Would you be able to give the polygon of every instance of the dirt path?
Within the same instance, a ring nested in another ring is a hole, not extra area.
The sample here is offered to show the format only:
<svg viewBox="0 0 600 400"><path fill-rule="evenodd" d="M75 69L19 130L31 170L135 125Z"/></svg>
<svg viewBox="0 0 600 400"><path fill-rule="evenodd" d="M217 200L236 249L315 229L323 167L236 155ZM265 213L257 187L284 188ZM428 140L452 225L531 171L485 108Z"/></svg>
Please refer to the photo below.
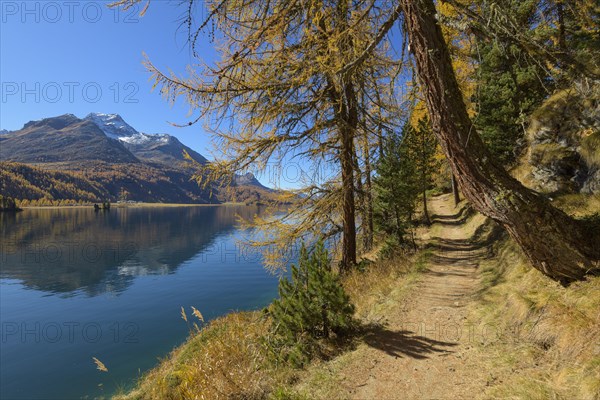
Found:
<svg viewBox="0 0 600 400"><path fill-rule="evenodd" d="M340 398L357 399L470 399L481 393L486 383L487 374L478 367L478 354L472 346L475 337L473 329L467 325L467 306L475 294L478 286L477 268L480 261L487 256L488 250L485 246L473 242L474 231L484 222L483 217L477 215L469 219L453 206L448 195L432 199L430 206L434 224L424 238L434 249L428 268L412 292L411 298L389 314L385 328L377 329L365 338L367 347L359 352L359 356L339 371L342 377Z"/></svg>

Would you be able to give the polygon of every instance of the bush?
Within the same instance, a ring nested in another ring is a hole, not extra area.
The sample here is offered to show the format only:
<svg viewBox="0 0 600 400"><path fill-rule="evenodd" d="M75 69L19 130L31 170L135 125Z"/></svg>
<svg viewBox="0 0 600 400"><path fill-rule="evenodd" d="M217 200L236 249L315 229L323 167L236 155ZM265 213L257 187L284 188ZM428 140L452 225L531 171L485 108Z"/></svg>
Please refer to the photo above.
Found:
<svg viewBox="0 0 600 400"><path fill-rule="evenodd" d="M319 241L310 254L304 245L302 245L298 266L293 265L291 281L285 278L280 281L279 290L280 299L274 301L270 307L269 312L273 319L274 342L271 347L276 358L296 366L300 366L310 359L319 351L319 340L338 337L350 331L354 325L353 315L354 307L350 302L349 297L344 290L338 277L331 269L331 263L323 242Z"/></svg>

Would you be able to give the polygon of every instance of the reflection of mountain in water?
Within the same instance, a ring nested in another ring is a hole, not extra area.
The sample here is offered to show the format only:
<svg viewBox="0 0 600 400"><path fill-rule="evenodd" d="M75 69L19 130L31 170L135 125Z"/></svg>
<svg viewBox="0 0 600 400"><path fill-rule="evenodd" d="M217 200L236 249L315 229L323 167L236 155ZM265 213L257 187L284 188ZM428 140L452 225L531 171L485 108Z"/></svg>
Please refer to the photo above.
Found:
<svg viewBox="0 0 600 400"><path fill-rule="evenodd" d="M237 217L250 218L260 210L255 207L214 206L205 207L116 208L108 212L95 213L89 209L29 209L19 214L0 214L0 278L20 280L27 287L48 292L69 295L81 290L91 296L106 292L120 293L130 285L136 276L152 274L166 274L174 272L178 266L214 244L216 237L235 231Z"/></svg>

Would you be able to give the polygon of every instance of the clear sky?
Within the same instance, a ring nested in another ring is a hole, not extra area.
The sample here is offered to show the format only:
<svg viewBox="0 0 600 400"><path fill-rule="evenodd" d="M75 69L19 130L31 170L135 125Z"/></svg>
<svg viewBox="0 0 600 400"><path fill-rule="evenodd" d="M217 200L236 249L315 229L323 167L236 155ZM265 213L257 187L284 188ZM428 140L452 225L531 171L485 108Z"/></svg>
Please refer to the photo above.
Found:
<svg viewBox="0 0 600 400"><path fill-rule="evenodd" d="M70 113L82 118L91 112L116 113L137 130L146 133L168 133L177 137L185 144L212 160L210 136L203 130L202 122L182 129L169 124L189 122L189 108L182 99L172 107L157 90L153 91L150 75L142 65L144 52L157 67L165 71L169 69L185 76L185 67L198 61L192 57L187 41L187 29L180 24L187 9L179 0L152 0L149 9L143 17L138 16L144 4L126 11L106 7L112 1L98 0L89 1L69 0L60 1L44 0L0 0L0 79L1 83L0 106L0 129L18 130L28 121ZM283 170L273 169L257 176L262 183L272 187L276 184L284 189L301 186L300 171L311 173L310 168L291 162ZM215 61L217 55L207 37L198 41L199 52L207 62Z"/></svg>
<svg viewBox="0 0 600 400"><path fill-rule="evenodd" d="M82 118L91 112L116 113L137 130L146 133L168 133L211 160L211 138L203 129L202 122L182 129L169 124L189 122L189 108L182 99L172 107L157 90L153 91L150 75L142 65L143 53L163 72L169 69L185 76L185 67L198 61L192 57L187 41L187 29L180 24L187 10L186 4L180 0L152 0L149 9L143 17L138 16L144 4L126 11L106 7L112 1L102 0L0 0L0 108L0 129L18 130L28 121L70 113ZM277 184L284 188L303 186L298 178L301 169L310 174L310 168L291 162L284 171L269 171L257 177L264 185L273 186L274 175L284 174ZM218 57L207 37L198 41L199 52L209 64Z"/></svg>
<svg viewBox="0 0 600 400"><path fill-rule="evenodd" d="M19 130L28 121L69 113L81 118L91 112L118 113L137 130L148 133L168 133L178 137L182 142L206 156L211 140L199 124L184 128L173 127L168 122L187 123L188 106L182 101L172 107L162 98L157 90L153 91L149 76L141 63L144 51L153 63L163 69L169 68L183 74L187 65L194 62L187 45L185 28L178 28L186 8L179 5L180 1L154 0L143 18L139 16L140 7L126 11L106 8L109 1L20 1L0 0L0 68L1 92L0 129ZM205 39L200 45L201 53L209 62L216 57L211 44Z"/></svg>

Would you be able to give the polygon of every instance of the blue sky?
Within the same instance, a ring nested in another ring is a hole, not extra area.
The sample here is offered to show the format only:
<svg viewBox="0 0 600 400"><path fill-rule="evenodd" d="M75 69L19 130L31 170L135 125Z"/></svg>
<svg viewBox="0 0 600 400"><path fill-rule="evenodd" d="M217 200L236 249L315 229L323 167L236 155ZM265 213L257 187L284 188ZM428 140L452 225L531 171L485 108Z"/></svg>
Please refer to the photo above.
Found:
<svg viewBox="0 0 600 400"><path fill-rule="evenodd" d="M91 112L118 113L138 131L149 133L168 133L177 137L185 144L212 160L211 138L203 129L202 123L183 128L174 127L169 122L184 124L190 120L188 107L182 99L172 106L161 96L158 90L152 91L150 75L142 65L143 53L162 71L169 70L185 75L186 66L199 62L192 55L187 43L187 30L179 24L188 8L178 0L152 0L149 9L143 17L138 16L144 4L126 11L106 7L112 1L100 0L69 0L63 1L41 0L0 0L0 129L17 130L29 121L69 113L81 118ZM284 171L271 169L258 177L264 185L274 186L274 175L284 175L275 183L284 188L303 186L297 177L301 170L311 174L311 168L291 161ZM210 41L206 37L199 40L197 46L202 58L210 64L218 58Z"/></svg>
<svg viewBox="0 0 600 400"><path fill-rule="evenodd" d="M143 53L159 68L185 75L186 66L199 62L191 54L187 41L187 30L179 24L187 9L180 1L153 0L144 17L138 16L144 4L129 10L107 8L109 1L0 0L0 79L1 83L0 106L0 129L18 130L28 121L70 113L82 118L91 112L116 113L137 130L146 133L168 133L179 138L182 142L212 160L210 136L204 131L202 123L183 128L174 127L168 122L185 123L189 121L189 108L182 99L172 107L157 90L153 91L150 75L142 65ZM310 173L310 168L290 161L283 171L272 168L257 176L264 185L288 188L303 186L299 177L301 170ZM197 45L202 58L209 63L218 58L208 38L201 38Z"/></svg>
<svg viewBox="0 0 600 400"><path fill-rule="evenodd" d="M207 156L210 139L199 124L184 128L173 127L168 122L187 123L188 106L182 101L172 107L161 97L158 91L152 91L149 75L141 63L144 51L154 64L163 69L169 68L183 74L186 66L194 61L187 46L185 29L178 29L184 10L177 1L153 1L144 18L138 15L141 9L125 11L106 8L107 1L18 1L0 0L1 19L0 42L0 70L2 86L0 118L0 128L11 130L20 129L27 121L68 113L83 117L90 112L118 113L137 130L149 133L168 133L176 136L187 145ZM205 39L200 45L201 53L209 62L216 57L211 44Z"/></svg>
<svg viewBox="0 0 600 400"><path fill-rule="evenodd" d="M143 5L126 11L108 8L109 1L22 1L0 0L0 74L1 88L0 129L18 130L28 121L70 113L82 118L91 112L116 113L139 131L147 133L168 133L177 137L185 144L211 159L211 139L200 123L184 128L173 127L169 122L184 123L189 121L189 108L182 99L172 107L157 90L153 91L150 75L142 65L144 52L157 67L165 71L170 69L179 74L185 74L186 65L198 63L192 56L187 41L187 30L179 24L186 11L179 1L153 0L145 16L139 17ZM257 176L264 185L288 188L303 186L300 177L301 172L311 173L310 168L292 161L282 170L271 168ZM203 59L210 63L218 57L207 37L198 40L198 49Z"/></svg>

